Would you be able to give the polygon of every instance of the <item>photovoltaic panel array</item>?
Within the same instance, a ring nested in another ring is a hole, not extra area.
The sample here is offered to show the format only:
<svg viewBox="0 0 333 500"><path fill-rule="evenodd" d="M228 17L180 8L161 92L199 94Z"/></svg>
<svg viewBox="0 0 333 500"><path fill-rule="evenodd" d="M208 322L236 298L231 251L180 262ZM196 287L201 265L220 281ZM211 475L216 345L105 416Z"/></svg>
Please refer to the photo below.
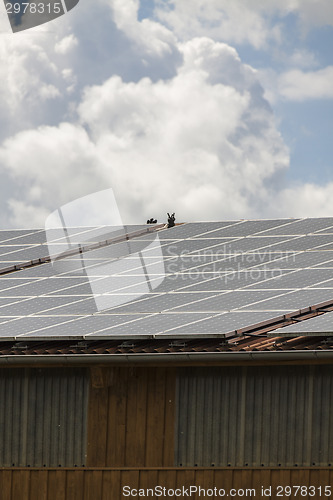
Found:
<svg viewBox="0 0 333 500"><path fill-rule="evenodd" d="M321 315L316 316L305 321L300 322L286 327L275 330L274 334L277 335L297 336L304 335L315 335L322 336L327 335L331 336L333 333L333 312L328 312Z"/></svg>
<svg viewBox="0 0 333 500"><path fill-rule="evenodd" d="M168 229L164 228L148 234L146 225L116 229L111 227L78 227L69 229L69 237L56 230L52 237L58 250L72 248L79 250L67 257L2 274L0 278L0 339L36 339L175 338L231 336L238 330L282 318L286 315L308 307L333 301L333 218L297 219L187 223ZM49 255L49 236L42 230L0 231L0 270ZM85 249L90 245L125 236L126 238L99 248ZM279 330L287 332L301 325L300 323ZM313 319L301 322L310 325ZM80 246L86 248L80 253Z"/></svg>

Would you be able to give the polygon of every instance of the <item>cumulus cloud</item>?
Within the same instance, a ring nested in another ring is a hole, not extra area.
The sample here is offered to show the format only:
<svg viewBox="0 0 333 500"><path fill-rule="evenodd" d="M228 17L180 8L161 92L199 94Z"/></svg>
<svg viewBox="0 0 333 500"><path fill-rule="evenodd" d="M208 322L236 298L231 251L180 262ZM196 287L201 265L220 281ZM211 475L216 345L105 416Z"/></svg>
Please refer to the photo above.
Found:
<svg viewBox="0 0 333 500"><path fill-rule="evenodd" d="M292 12L297 16L303 29L309 29L314 26L333 25L333 6L331 0L319 0L315 2L311 0L260 0L253 0L249 2L245 0L212 0L208 2L204 0L192 0L188 3L181 0L159 0L155 13L158 18L169 26L183 39L188 39L198 35L209 35L215 39L237 44L249 43L256 48L263 48L271 41L281 42L282 38L283 28L281 24L276 22L276 17L281 19Z"/></svg>
<svg viewBox="0 0 333 500"><path fill-rule="evenodd" d="M14 136L4 141L0 151L0 164L7 169L11 176L16 182L18 196L10 198L9 203L11 214L10 224L19 227L32 221L40 227L44 226L45 214L54 208L72 199L103 188L105 179L99 169L98 157L95 152L95 146L90 140L87 133L82 127L68 123L62 123L57 127L45 126L30 130L20 132ZM26 213L22 220L23 213L26 206Z"/></svg>
<svg viewBox="0 0 333 500"><path fill-rule="evenodd" d="M333 78L333 66L329 66L325 68L315 71L306 72L299 70L291 70L279 76L278 81L278 89L281 96L288 100L301 101L311 99L333 98L333 88L332 84Z"/></svg>
<svg viewBox="0 0 333 500"><path fill-rule="evenodd" d="M72 34L69 35L64 37L57 42L54 49L57 54L65 54L72 50L78 45L78 41L76 37Z"/></svg>
<svg viewBox="0 0 333 500"><path fill-rule="evenodd" d="M77 111L80 123L74 124L64 123L56 127L46 127L22 132L4 142L0 155L0 161L23 186L29 211L32 204L52 209L52 203L65 202L99 187L112 186L116 193L124 220L128 222L142 222L149 213L163 215L167 211L176 211L184 219L242 217L258 215L266 198L272 177L288 166L288 152L275 126L273 113L262 96L262 90L252 69L242 63L234 49L206 38L198 38L179 46L184 61L174 78L155 82L148 78L136 82L124 82L119 76L113 76L101 85L87 87ZM17 224L23 206L12 203L13 219ZM45 163L48 173L45 177Z"/></svg>
<svg viewBox="0 0 333 500"><path fill-rule="evenodd" d="M159 23L153 21L145 18L142 22L138 22L138 12L140 4L139 0L129 0L125 2L122 0L113 0L112 9L116 26L140 47L143 48L146 53L161 56L171 53L176 41L175 35Z"/></svg>
<svg viewBox="0 0 333 500"><path fill-rule="evenodd" d="M287 215L295 217L326 217L330 216L333 210L333 183L329 183L324 186L320 186L313 183L308 183L290 187L292 188L287 188L280 192L273 213L277 217L281 216L285 217Z"/></svg>
<svg viewBox="0 0 333 500"><path fill-rule="evenodd" d="M256 11L239 1L234 2L193 0L191 7L194 19L188 18L188 36L178 37L183 29L168 21L168 28L155 20L138 21L138 1L96 0L93 12L85 3L81 9L73 9L56 32L27 37L24 45L19 38L7 38L0 50L1 125L0 167L3 179L7 174L15 184L15 191L7 196L8 226L43 226L45 215L64 203L107 187L114 188L124 223L141 223L151 216L163 220L167 211L175 211L179 220L191 220L285 216L293 216L304 207L314 215L321 214L324 209L323 199L329 200L332 187L322 188L313 185L284 190L284 174L289 164L289 155L255 70L242 62L236 50L226 43L202 36L203 31L213 33L210 29L214 17L224 23L225 32L232 39L246 40L259 48L271 37L279 38L279 30L270 30L265 20L270 7L273 13L273 1L258 1ZM293 88L286 75L278 82L288 97ZM177 22L185 22L188 3L175 1L175 9L185 9ZM282 2L280 9L298 9L299 1ZM159 8L159 18L170 15ZM216 27L216 39L221 27L219 23ZM203 19L209 28L204 30Z"/></svg>

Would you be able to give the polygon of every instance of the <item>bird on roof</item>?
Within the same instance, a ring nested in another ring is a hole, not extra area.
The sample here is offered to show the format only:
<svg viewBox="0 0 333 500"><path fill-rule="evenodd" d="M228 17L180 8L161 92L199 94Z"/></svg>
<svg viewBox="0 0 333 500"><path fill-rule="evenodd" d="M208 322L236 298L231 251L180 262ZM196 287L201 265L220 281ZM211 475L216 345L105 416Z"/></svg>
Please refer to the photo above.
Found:
<svg viewBox="0 0 333 500"><path fill-rule="evenodd" d="M167 212L168 218L167 227L170 228L175 226L175 213L171 213L173 214L171 215L168 213Z"/></svg>

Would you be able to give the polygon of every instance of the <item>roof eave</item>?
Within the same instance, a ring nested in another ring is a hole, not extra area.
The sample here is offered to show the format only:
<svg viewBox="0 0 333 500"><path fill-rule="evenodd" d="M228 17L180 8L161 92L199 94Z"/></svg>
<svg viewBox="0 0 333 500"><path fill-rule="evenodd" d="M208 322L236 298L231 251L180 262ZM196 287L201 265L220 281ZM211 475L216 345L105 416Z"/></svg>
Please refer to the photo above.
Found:
<svg viewBox="0 0 333 500"><path fill-rule="evenodd" d="M209 353L205 352L188 353L184 352L174 353L137 353L115 354L74 354L44 355L12 355L0 356L0 366L24 365L28 364L41 365L50 365L59 364L63 365L84 364L158 364L162 364L206 362L234 362L251 361L255 362L262 361L288 361L333 360L333 350L287 350L285 351L253 351Z"/></svg>

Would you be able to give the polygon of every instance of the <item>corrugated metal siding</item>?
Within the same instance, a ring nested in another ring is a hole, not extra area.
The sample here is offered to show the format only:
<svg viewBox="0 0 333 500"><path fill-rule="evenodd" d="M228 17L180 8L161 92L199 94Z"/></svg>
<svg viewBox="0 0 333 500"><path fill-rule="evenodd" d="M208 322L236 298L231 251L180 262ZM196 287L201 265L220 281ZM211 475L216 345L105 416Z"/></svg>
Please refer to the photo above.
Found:
<svg viewBox="0 0 333 500"><path fill-rule="evenodd" d="M200 368L185 368L178 371L176 397L177 405L175 457L175 464L183 466L326 466L333 464L333 368L329 365L315 366L283 366Z"/></svg>
<svg viewBox="0 0 333 500"><path fill-rule="evenodd" d="M20 369L0 369L0 466L35 466L39 467L48 466L80 466L85 465L86 458L87 408L89 380L85 369L67 368L51 368L47 369L37 368L24 368Z"/></svg>

